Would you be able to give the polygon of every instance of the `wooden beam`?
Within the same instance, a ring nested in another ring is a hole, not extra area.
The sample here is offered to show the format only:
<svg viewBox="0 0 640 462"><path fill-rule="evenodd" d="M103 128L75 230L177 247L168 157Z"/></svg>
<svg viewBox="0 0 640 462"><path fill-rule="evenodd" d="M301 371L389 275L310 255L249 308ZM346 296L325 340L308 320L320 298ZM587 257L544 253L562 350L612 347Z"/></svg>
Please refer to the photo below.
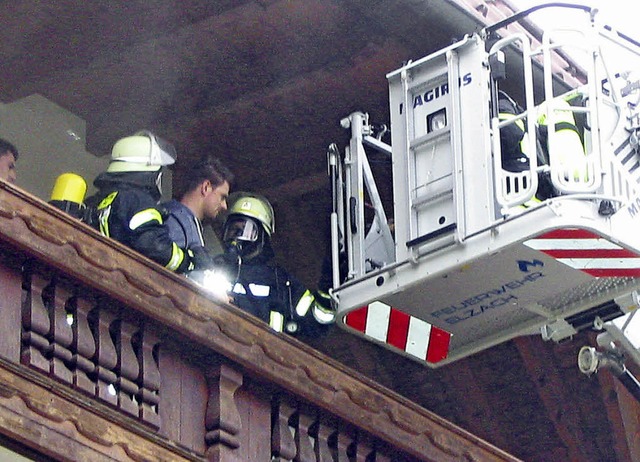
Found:
<svg viewBox="0 0 640 462"><path fill-rule="evenodd" d="M585 425L582 415L593 403L593 396L588 396L585 391L578 388L583 377L577 367L577 350L581 347L574 342L560 345L544 341L538 336L519 337L514 340L530 378L537 388L539 396L544 404L544 409L539 411L548 415L558 435L567 449L567 460L591 461L602 460L603 451ZM593 425L597 421L607 423L597 412L589 412L589 423ZM569 367L575 370L574 377L567 371Z"/></svg>
<svg viewBox="0 0 640 462"><path fill-rule="evenodd" d="M614 446L617 461L623 462L640 460L640 423L639 419L640 413L640 406L619 381L606 368L597 372L597 380L602 390L602 398L610 424L613 430Z"/></svg>

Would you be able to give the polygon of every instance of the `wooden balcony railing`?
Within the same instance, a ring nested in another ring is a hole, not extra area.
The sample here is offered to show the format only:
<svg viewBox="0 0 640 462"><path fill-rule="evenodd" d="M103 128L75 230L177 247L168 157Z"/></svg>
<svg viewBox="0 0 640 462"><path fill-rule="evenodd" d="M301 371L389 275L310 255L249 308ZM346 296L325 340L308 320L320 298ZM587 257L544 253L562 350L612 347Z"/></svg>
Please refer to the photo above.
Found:
<svg viewBox="0 0 640 462"><path fill-rule="evenodd" d="M510 461L515 459L292 338L275 333L265 325L237 308L217 303L187 279L167 271L116 242L103 237L71 217L19 189L0 181L0 360L0 433L14 445L59 460L212 461L297 461L301 462L350 461Z"/></svg>

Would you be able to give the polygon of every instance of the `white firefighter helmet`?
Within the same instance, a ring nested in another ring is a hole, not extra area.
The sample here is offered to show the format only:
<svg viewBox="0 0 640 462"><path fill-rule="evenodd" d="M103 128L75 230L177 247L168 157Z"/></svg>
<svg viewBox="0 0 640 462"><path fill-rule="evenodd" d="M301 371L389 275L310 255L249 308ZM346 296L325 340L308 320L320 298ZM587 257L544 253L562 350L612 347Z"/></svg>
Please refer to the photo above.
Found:
<svg viewBox="0 0 640 462"><path fill-rule="evenodd" d="M267 234L271 236L275 231L274 211L269 201L263 196L253 193L239 192L231 195L230 200L231 204L228 211L229 218L236 215L240 215L252 218L261 223Z"/></svg>
<svg viewBox="0 0 640 462"><path fill-rule="evenodd" d="M113 146L111 157L111 161L107 169L108 172L133 172L158 171L163 166L170 165L175 162L177 155L174 146L166 141L156 136L151 132L146 130L136 132L134 135L120 139Z"/></svg>

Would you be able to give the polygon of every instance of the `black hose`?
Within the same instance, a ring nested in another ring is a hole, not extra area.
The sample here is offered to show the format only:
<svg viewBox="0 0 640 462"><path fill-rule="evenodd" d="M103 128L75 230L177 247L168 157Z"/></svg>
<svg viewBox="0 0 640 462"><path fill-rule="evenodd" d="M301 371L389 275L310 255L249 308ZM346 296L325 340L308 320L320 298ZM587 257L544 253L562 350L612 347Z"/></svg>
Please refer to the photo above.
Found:
<svg viewBox="0 0 640 462"><path fill-rule="evenodd" d="M548 4L537 5L526 10L521 11L492 25L485 28L484 30L487 36L499 29L519 20L523 17L543 8L553 7L557 7L581 9L588 12L592 12L592 8L587 6L568 3L546 3Z"/></svg>

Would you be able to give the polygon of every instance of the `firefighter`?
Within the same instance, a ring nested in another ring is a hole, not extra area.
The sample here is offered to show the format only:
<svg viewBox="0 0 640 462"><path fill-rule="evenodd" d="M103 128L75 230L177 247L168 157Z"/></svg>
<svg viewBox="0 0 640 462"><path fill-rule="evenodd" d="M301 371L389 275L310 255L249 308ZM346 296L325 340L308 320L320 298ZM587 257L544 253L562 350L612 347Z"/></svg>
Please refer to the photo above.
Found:
<svg viewBox="0 0 640 462"><path fill-rule="evenodd" d="M559 98L554 100L553 104L555 136L553 145L548 144L548 107L543 106L537 121L543 144L552 155L556 156L555 160L560 167L565 181L572 182L588 181L589 177L585 151L581 132L576 123L576 119L572 110L570 102Z"/></svg>
<svg viewBox="0 0 640 462"><path fill-rule="evenodd" d="M143 130L117 141L112 148L111 160L107 169L94 180L94 184L98 190L97 194L86 201L87 209L85 220L104 235L115 239L171 270L182 273L204 266L210 266L211 262L203 247L188 249L179 246L170 239L168 228L164 224L164 217L156 205L161 197L161 180L163 167L175 163L176 153L173 146L150 132Z"/></svg>
<svg viewBox="0 0 640 462"><path fill-rule="evenodd" d="M517 173L530 169L530 152L529 139L526 135L526 119L522 118L503 127L500 131L500 141L502 166L505 170ZM533 198L520 207L527 208L558 195L551 181L548 171L539 171L538 176L538 188ZM500 122L512 119L524 111L509 95L502 91L498 91L498 104L499 118ZM535 156L539 165L549 165L547 152L543 147L538 136L536 140Z"/></svg>
<svg viewBox="0 0 640 462"><path fill-rule="evenodd" d="M505 170L512 172L521 172L529 169L529 158L527 154L527 142L525 124L525 119L519 119L503 127L500 131L500 142L502 166ZM501 122L513 119L523 111L515 101L504 92L499 91L498 103L499 121Z"/></svg>
<svg viewBox="0 0 640 462"><path fill-rule="evenodd" d="M0 139L0 178L11 183L16 183L16 163L18 159L18 150L10 143L4 139Z"/></svg>
<svg viewBox="0 0 640 462"><path fill-rule="evenodd" d="M223 244L226 252L217 258L217 263L226 275L230 283L232 303L268 323L274 330L296 336L316 336L322 334L335 319L335 314L327 295L313 292L307 289L289 272L275 263L271 237L275 230L274 223L274 213L271 205L267 199L259 195L248 193L238 193L232 202L223 229Z"/></svg>

